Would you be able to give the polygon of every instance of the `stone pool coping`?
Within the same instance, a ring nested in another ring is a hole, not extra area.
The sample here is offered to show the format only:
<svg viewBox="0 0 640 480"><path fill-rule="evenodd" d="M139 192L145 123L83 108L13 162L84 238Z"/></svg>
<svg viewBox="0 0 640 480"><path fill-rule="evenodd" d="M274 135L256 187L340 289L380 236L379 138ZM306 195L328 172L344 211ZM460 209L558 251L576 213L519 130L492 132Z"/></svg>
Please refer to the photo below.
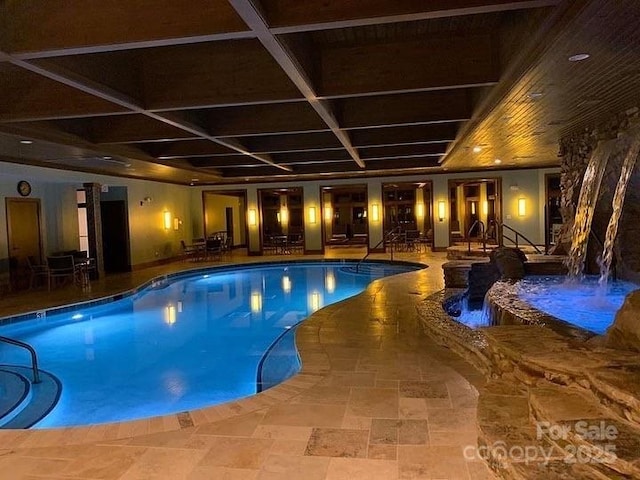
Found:
<svg viewBox="0 0 640 480"><path fill-rule="evenodd" d="M214 406L172 414L136 420L93 425L44 429L24 429L18 430L0 429L0 441L4 445L20 448L45 447L56 447L110 441L151 434L177 431L240 416L286 402L315 386L331 373L331 369L326 367L326 359L319 357L315 349L317 343L308 339L296 329L296 346L302 361L302 371L277 386L244 398ZM240 264L229 264L184 270L156 276L136 287L110 296L111 300L103 298L93 299L73 304L74 308L85 307L91 304L100 304L133 295L158 282L166 282L168 279L207 272L256 267L260 265L276 266L280 264L303 263L357 263L357 259L293 259L286 261L281 260L248 262ZM325 310L357 299L370 294L373 289L377 289L378 282L386 282L399 275L408 275L415 274L429 267L425 262L415 261L371 259L368 263L396 265L400 264L416 266L421 269L377 279L370 283L364 291L359 294L318 310L301 322L298 326L310 327L323 319ZM51 307L47 311L56 312L70 310L71 306ZM37 312L30 312L19 316L23 320L36 318L27 316Z"/></svg>

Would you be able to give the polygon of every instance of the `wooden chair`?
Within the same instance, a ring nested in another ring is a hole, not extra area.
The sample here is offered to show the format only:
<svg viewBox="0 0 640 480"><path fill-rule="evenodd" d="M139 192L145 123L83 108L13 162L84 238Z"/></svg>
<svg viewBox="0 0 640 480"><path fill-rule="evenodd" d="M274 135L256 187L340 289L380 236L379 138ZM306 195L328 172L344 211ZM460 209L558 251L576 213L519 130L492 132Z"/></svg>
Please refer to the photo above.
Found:
<svg viewBox="0 0 640 480"><path fill-rule="evenodd" d="M48 289L51 290L51 286L56 284L59 279L66 280L74 281L76 277L76 270L74 264L74 259L73 255L62 255L58 256L47 256L48 278Z"/></svg>
<svg viewBox="0 0 640 480"><path fill-rule="evenodd" d="M39 277L48 278L49 273L47 265L41 263L37 260L35 256L27 256L27 264L29 268L30 272L30 278L29 289L33 289Z"/></svg>

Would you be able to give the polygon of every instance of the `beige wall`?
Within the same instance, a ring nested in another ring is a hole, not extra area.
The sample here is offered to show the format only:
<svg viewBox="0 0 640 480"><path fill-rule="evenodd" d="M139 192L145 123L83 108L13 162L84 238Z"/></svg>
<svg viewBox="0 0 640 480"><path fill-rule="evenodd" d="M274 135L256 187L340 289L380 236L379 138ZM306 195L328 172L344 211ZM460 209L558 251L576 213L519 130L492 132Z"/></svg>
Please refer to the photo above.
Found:
<svg viewBox="0 0 640 480"><path fill-rule="evenodd" d="M240 197L206 192L204 204L204 218L206 235L219 231L226 231L226 208L232 208L233 214L234 246L244 244L245 231L244 227L245 223L244 219L245 213L242 205L243 201Z"/></svg>
<svg viewBox="0 0 640 480"><path fill-rule="evenodd" d="M74 191L86 182L126 187L129 207L130 251L132 266L174 256L180 253L180 241L204 235L203 220L202 191L247 190L247 209L255 209L259 220L257 189L273 187L273 183L230 186L189 187L163 183L58 170L0 162L0 259L8 257L5 204L5 197L18 197L16 185L19 180L29 180L33 188L31 198L41 198L44 239L44 252L78 248L78 226ZM317 181L280 184L284 187L302 186L305 205L305 241L307 250L320 250L322 243L321 222L324 222L320 200L320 187L333 185L366 184L369 198L369 213L376 202L382 215L381 185L386 182L400 180L409 182L431 180L433 185L434 239L436 247L447 247L449 220L447 194L447 183L449 179L478 178L478 173L454 174L375 178L357 181L353 180ZM538 244L544 243L543 221L544 205L544 174L559 172L559 168L515 171L492 171L490 176L502 178L502 209L504 221ZM374 247L382 237L382 219L374 224L370 215L369 246ZM259 225L248 226L250 251L259 252ZM182 221L178 230L163 228L163 211L167 211ZM443 223L437 220L437 207L439 199L446 201L447 211ZM527 213L523 218L517 215L518 197L527 201ZM309 221L308 206L315 206L317 219L314 226ZM152 198L151 202L140 203L146 197ZM238 211L238 218L246 213Z"/></svg>

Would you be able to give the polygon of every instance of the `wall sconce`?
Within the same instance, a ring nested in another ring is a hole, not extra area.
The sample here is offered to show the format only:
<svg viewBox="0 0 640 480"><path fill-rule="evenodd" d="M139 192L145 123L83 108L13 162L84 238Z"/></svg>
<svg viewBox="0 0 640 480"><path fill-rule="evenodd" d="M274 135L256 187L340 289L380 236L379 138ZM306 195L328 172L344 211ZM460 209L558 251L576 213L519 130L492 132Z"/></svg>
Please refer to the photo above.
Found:
<svg viewBox="0 0 640 480"><path fill-rule="evenodd" d="M380 218L379 205L377 204L372 204L371 207L371 220L374 222L378 222Z"/></svg>
<svg viewBox="0 0 640 480"><path fill-rule="evenodd" d="M254 313L258 313L261 311L262 307L262 296L260 292L252 292L251 295L250 300L250 304L251 312Z"/></svg>
<svg viewBox="0 0 640 480"><path fill-rule="evenodd" d="M474 215L476 214L476 203L477 202L473 201L471 203L471 214Z"/></svg>
<svg viewBox="0 0 640 480"><path fill-rule="evenodd" d="M424 217L425 213L424 203L417 203L416 206L416 216L419 217Z"/></svg>
<svg viewBox="0 0 640 480"><path fill-rule="evenodd" d="M518 201L518 216L522 217L526 216L526 199L524 198L519 198Z"/></svg>
<svg viewBox="0 0 640 480"><path fill-rule="evenodd" d="M324 215L325 221L329 222L332 220L333 216L332 208L330 204L326 204L324 208Z"/></svg>
<svg viewBox="0 0 640 480"><path fill-rule="evenodd" d="M316 215L316 208L312 206L308 208L308 213L309 223L312 224L316 224L317 220Z"/></svg>
<svg viewBox="0 0 640 480"><path fill-rule="evenodd" d="M282 288L284 293L290 293L292 284L290 279L288 275L284 275L282 278Z"/></svg>
<svg viewBox="0 0 640 480"><path fill-rule="evenodd" d="M255 209L249 209L248 212L248 222L250 226L256 226L257 224L257 214Z"/></svg>
<svg viewBox="0 0 640 480"><path fill-rule="evenodd" d="M168 211L164 211L163 216L164 222L164 228L167 230L171 229L173 222L171 213Z"/></svg>
<svg viewBox="0 0 640 480"><path fill-rule="evenodd" d="M442 200L438 202L438 220L441 222L443 222L445 218L445 210L446 206L445 201L442 201Z"/></svg>
<svg viewBox="0 0 640 480"><path fill-rule="evenodd" d="M174 230L178 231L181 225L182 225L182 221L177 217L176 216L173 220L173 226Z"/></svg>
<svg viewBox="0 0 640 480"><path fill-rule="evenodd" d="M288 210L286 207L282 207L279 213L279 221L283 224L287 224L288 222Z"/></svg>

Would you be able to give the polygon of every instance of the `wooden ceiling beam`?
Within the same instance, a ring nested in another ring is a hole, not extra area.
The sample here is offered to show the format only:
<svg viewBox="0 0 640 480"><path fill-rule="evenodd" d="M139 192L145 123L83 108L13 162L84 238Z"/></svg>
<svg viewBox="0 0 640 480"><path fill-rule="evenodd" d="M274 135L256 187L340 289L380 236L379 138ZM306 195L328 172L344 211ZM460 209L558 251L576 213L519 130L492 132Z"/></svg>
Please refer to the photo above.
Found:
<svg viewBox="0 0 640 480"><path fill-rule="evenodd" d="M303 151L333 149L341 149L344 147L330 130L325 132L319 132L296 134L270 135L251 137L243 137L242 142L248 149L254 152L270 153L290 151Z"/></svg>
<svg viewBox="0 0 640 480"><path fill-rule="evenodd" d="M438 143L434 144L408 145L373 147L361 148L360 151L362 158L366 161L378 158L393 158L423 156L443 156L446 152L448 144L444 143Z"/></svg>
<svg viewBox="0 0 640 480"><path fill-rule="evenodd" d="M392 2L364 0L347 1L341 0L307 0L303 2L296 0L260 0L273 33L282 34L310 31L425 20L448 17L552 6L558 4L559 0L440 0L426 2L422 0L401 0Z"/></svg>
<svg viewBox="0 0 640 480"><path fill-rule="evenodd" d="M462 90L426 92L353 98L337 101L339 116L341 123L345 129L352 128L365 128L401 125L440 123L465 121L472 117L472 107L469 92Z"/></svg>
<svg viewBox="0 0 640 480"><path fill-rule="evenodd" d="M148 51L141 59L142 65L142 83L147 109L154 110L177 108L200 108L204 105L233 104L286 101L302 99L299 91L286 74L256 39L250 39L161 48Z"/></svg>
<svg viewBox="0 0 640 480"><path fill-rule="evenodd" d="M208 127L212 135L224 137L232 137L245 135L270 134L281 132L294 132L326 130L327 126L305 100L287 103L277 103L220 108L214 108L207 111L208 117Z"/></svg>
<svg viewBox="0 0 640 480"><path fill-rule="evenodd" d="M351 144L348 134L341 130L328 102L324 102L319 99L311 82L300 63L269 30L262 13L251 0L228 0L239 15L254 32L264 47L268 51L322 119L333 132L358 166L364 169L364 162L360 159L357 151Z"/></svg>
<svg viewBox="0 0 640 480"><path fill-rule="evenodd" d="M193 166L199 168L212 168L227 167L250 166L255 166L264 165L263 163L244 155L238 155L236 156L213 157L207 158L189 158L183 159L189 162Z"/></svg>
<svg viewBox="0 0 640 480"><path fill-rule="evenodd" d="M45 78L38 74L21 69L9 64L3 64L0 69L0 83L2 87L0 91L0 122L18 122L70 117L111 114L127 112L126 108L77 90L71 86Z"/></svg>
<svg viewBox="0 0 640 480"><path fill-rule="evenodd" d="M325 48L321 50L321 68L322 74L319 89L321 96L328 97L409 91L444 89L493 85L499 80L500 71L493 38L490 33L459 36L437 37L424 38L419 40L345 47Z"/></svg>
<svg viewBox="0 0 640 480"><path fill-rule="evenodd" d="M257 155L247 151L241 144L234 140L215 138L199 126L191 124L187 121L173 116L169 113L155 113L144 109L139 103L123 94L72 72L67 71L58 66L43 65L15 58L5 52L0 51L0 62L6 62L59 83L76 89L129 110L133 113L138 113L172 126L196 136L222 145L232 150L252 157L278 169L289 171L290 167L276 165L268 155Z"/></svg>
<svg viewBox="0 0 640 480"><path fill-rule="evenodd" d="M1 2L0 7L0 48L18 58L29 59L63 55L92 53L145 47L155 47L168 44L191 43L251 35L246 26L225 0L193 0L183 3L172 0L129 0L125 2L118 2L99 0L85 0L80 4L66 0L48 0L44 3L33 0Z"/></svg>
<svg viewBox="0 0 640 480"><path fill-rule="evenodd" d="M145 151L154 157L160 160L165 160L184 157L230 155L234 152L219 144L206 140L199 139L193 139L170 142L158 142L142 144L138 144L137 147Z"/></svg>
<svg viewBox="0 0 640 480"><path fill-rule="evenodd" d="M350 132L352 141L355 146L360 147L383 145L418 144L441 143L449 143L455 140L458 127L457 123L444 123L440 124L422 125L353 130Z"/></svg>

